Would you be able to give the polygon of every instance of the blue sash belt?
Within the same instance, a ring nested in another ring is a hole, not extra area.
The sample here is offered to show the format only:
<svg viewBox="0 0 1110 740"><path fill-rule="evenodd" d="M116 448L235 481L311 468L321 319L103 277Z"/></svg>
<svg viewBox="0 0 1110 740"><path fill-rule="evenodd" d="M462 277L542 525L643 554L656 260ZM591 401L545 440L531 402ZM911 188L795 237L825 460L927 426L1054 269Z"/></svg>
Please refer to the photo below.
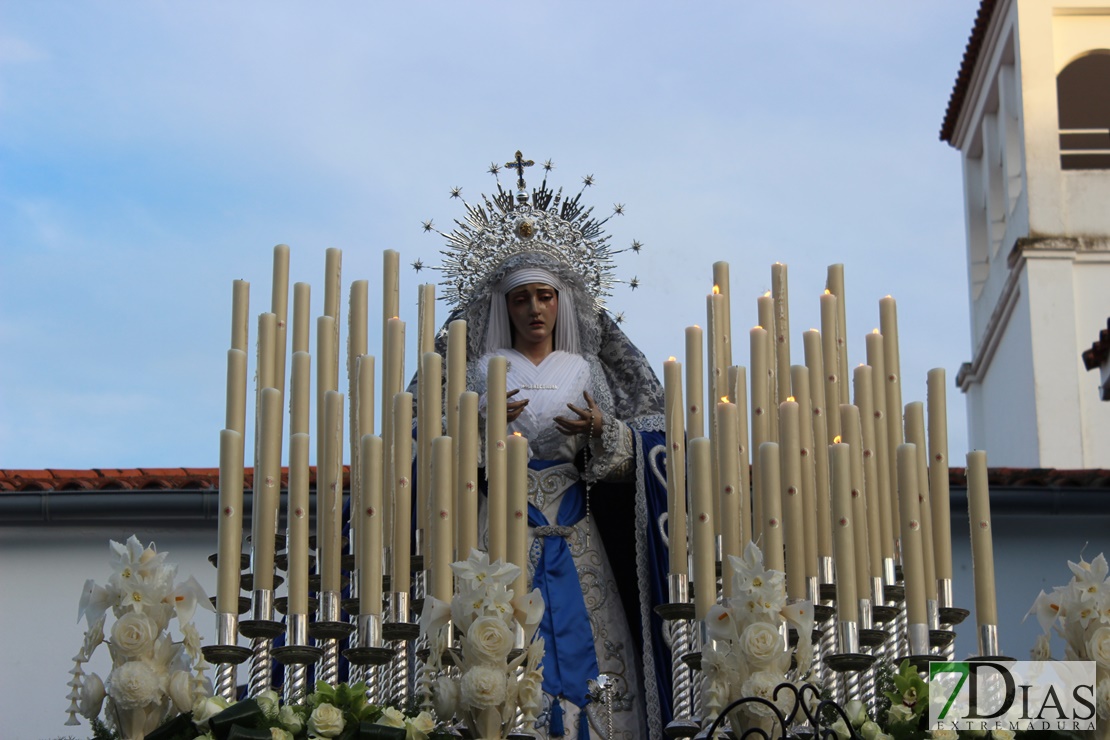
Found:
<svg viewBox="0 0 1110 740"><path fill-rule="evenodd" d="M544 536L542 554L533 574L533 587L540 588L546 607L538 631L545 641L542 689L553 697L549 735L563 736L562 713L558 698L564 698L582 709L579 722L579 739L589 739L589 723L584 708L589 702L587 681L598 678L599 669L589 617L576 567L565 538L554 534ZM559 508L556 524L562 527L571 527L586 515L585 487L580 479L564 492ZM530 503L528 522L533 528L551 526L542 512ZM529 467L540 470L562 464L556 461L530 461Z"/></svg>

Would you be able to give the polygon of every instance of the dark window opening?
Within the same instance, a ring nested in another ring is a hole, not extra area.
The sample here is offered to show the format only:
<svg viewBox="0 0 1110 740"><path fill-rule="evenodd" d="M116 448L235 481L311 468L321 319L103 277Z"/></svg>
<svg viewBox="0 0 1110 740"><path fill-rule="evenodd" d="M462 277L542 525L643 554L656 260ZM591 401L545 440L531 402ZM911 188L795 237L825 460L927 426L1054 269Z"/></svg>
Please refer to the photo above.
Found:
<svg viewBox="0 0 1110 740"><path fill-rule="evenodd" d="M1057 77L1057 97L1060 132L1061 168L1067 170L1110 169L1110 50L1099 49L1071 62Z"/></svg>

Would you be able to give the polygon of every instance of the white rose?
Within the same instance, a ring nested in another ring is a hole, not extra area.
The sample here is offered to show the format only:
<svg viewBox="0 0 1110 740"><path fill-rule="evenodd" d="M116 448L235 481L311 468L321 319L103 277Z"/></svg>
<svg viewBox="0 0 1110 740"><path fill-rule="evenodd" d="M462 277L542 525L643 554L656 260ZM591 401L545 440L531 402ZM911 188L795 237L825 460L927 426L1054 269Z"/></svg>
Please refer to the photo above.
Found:
<svg viewBox="0 0 1110 740"><path fill-rule="evenodd" d="M1013 730L1002 728L991 730L991 736L993 740L1014 740L1015 734Z"/></svg>
<svg viewBox="0 0 1110 740"><path fill-rule="evenodd" d="M1110 720L1110 678L1104 678L1096 683L1096 705L1098 717L1102 720Z"/></svg>
<svg viewBox="0 0 1110 740"><path fill-rule="evenodd" d="M874 740L881 733L881 729L878 724L870 720L865 720L859 728L860 735L866 740Z"/></svg>
<svg viewBox="0 0 1110 740"><path fill-rule="evenodd" d="M159 702L162 697L164 676L160 675L151 664L145 661L131 661L116 667L108 677L108 695L124 710L142 708Z"/></svg>
<svg viewBox="0 0 1110 740"><path fill-rule="evenodd" d="M740 694L747 697L752 696L758 697L778 705L774 697L774 690L783 680L782 676L777 676L766 671L756 671L743 682L740 688ZM773 709L761 703L752 703L746 707L753 715L765 717L773 717ZM779 701L784 705L779 705L779 711L785 716L791 707L785 705L791 703L788 698L792 692L784 691L779 694Z"/></svg>
<svg viewBox="0 0 1110 740"><path fill-rule="evenodd" d="M433 685L432 694L433 707L438 717L448 720L455 714L458 705L459 693L458 683L452 678L445 676L439 676Z"/></svg>
<svg viewBox="0 0 1110 740"><path fill-rule="evenodd" d="M435 727L435 722L431 714L426 711L422 711L416 717L406 720L405 724L406 732L406 740L425 740Z"/></svg>
<svg viewBox="0 0 1110 740"><path fill-rule="evenodd" d="M464 705L480 709L498 706L503 702L506 696L506 677L504 669L479 665L470 669L463 675L461 683L461 699Z"/></svg>
<svg viewBox="0 0 1110 740"><path fill-rule="evenodd" d="M843 717L838 716L830 728L840 740L850 740L851 732L844 720Z"/></svg>
<svg viewBox="0 0 1110 740"><path fill-rule="evenodd" d="M194 724L201 729L207 729L209 720L231 705L227 700L220 696L213 696L211 697L198 698L194 703L192 710Z"/></svg>
<svg viewBox="0 0 1110 740"><path fill-rule="evenodd" d="M958 740L958 734L956 730L945 728L940 728L936 729L930 729L929 734L932 740Z"/></svg>
<svg viewBox="0 0 1110 740"><path fill-rule="evenodd" d="M1092 634L1087 644L1087 650L1089 659L1094 660L1102 668L1110 669L1110 627L1105 626L1101 626Z"/></svg>
<svg viewBox="0 0 1110 740"><path fill-rule="evenodd" d="M486 616L475 619L467 631L466 640L467 659L500 664L504 662L513 645L513 635L503 620L499 617Z"/></svg>
<svg viewBox="0 0 1110 740"><path fill-rule="evenodd" d="M271 736L271 740L294 740L294 736L289 732L280 728L273 727L270 728Z"/></svg>
<svg viewBox="0 0 1110 740"><path fill-rule="evenodd" d="M888 711L888 715L889 721L893 724L899 724L911 722L914 718L913 710L903 704L893 704Z"/></svg>
<svg viewBox="0 0 1110 740"><path fill-rule="evenodd" d="M279 715L279 710L280 700L277 692L272 689L266 689L254 697L265 717L269 719L277 719Z"/></svg>
<svg viewBox="0 0 1110 740"><path fill-rule="evenodd" d="M845 712L851 724L855 727L861 727L868 719L867 709L863 702L855 699L849 701L845 707Z"/></svg>
<svg viewBox="0 0 1110 740"><path fill-rule="evenodd" d="M763 668L769 666L780 656L785 652L781 633L773 626L764 622L756 622L745 627L740 635L739 642L741 652L749 658L756 668Z"/></svg>
<svg viewBox="0 0 1110 740"><path fill-rule="evenodd" d="M342 711L330 704L324 703L316 707L309 718L308 725L310 732L325 737L334 737L340 734L344 728L345 722Z"/></svg>
<svg viewBox="0 0 1110 740"><path fill-rule="evenodd" d="M79 693L79 713L91 721L99 716L105 696L105 690L104 683L96 673L86 675Z"/></svg>
<svg viewBox="0 0 1110 740"><path fill-rule="evenodd" d="M148 615L137 612L128 612L118 619L113 626L111 631L112 643L117 652L128 658L133 658L145 656L149 654L160 631L155 623Z"/></svg>
<svg viewBox="0 0 1110 740"><path fill-rule="evenodd" d="M168 692L177 711L183 713L189 711L192 707L194 702L193 691L193 683L191 674L187 671L175 671L171 677L168 688Z"/></svg>
<svg viewBox="0 0 1110 740"><path fill-rule="evenodd" d="M304 725L304 721L300 714L295 711L289 706L282 706L279 712L279 720L283 727L291 733L295 735L303 729Z"/></svg>
<svg viewBox="0 0 1110 740"><path fill-rule="evenodd" d="M375 724L398 728L403 728L405 725L405 718L402 712L393 707L386 707L382 712Z"/></svg>

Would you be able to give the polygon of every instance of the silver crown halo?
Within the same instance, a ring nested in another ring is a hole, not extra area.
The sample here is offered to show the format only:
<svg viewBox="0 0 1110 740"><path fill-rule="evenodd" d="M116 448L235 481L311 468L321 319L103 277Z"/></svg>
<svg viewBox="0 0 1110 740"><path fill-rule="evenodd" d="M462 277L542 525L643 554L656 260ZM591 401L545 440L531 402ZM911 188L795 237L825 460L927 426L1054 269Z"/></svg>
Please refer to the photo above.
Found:
<svg viewBox="0 0 1110 740"><path fill-rule="evenodd" d="M626 283L635 289L639 286L639 278L623 281L614 277L614 255L627 251L640 252L644 244L634 240L629 248L612 250L602 226L613 216L624 214L624 204L615 204L610 215L600 220L593 215L594 209L581 203L584 190L595 183L593 175L584 176L582 187L574 197L564 197L562 186L555 191L547 185L547 174L555 167L549 159L541 165L544 172L542 183L529 194L523 177L524 169L535 164L517 151L513 160L503 166L518 171L515 194L504 189L498 178L496 194L480 195L480 202L474 205L463 200L466 211L464 218L454 220L457 228L447 233L437 230L431 220L424 222L423 231L435 231L446 239L447 244L439 270L442 274L443 297L453 308L463 305L500 265L516 254L535 253L547 255L566 265L578 275L598 311L602 310L614 284ZM493 162L487 171L497 178L502 166ZM461 187L450 190L450 197L461 199ZM426 266L419 260L412 265L418 271Z"/></svg>

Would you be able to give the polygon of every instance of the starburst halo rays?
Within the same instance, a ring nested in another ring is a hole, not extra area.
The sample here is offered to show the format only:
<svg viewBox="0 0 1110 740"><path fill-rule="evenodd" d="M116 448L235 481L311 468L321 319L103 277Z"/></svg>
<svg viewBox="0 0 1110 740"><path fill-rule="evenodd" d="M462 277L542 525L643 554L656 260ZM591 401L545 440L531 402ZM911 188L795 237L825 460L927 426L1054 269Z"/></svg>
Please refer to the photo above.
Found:
<svg viewBox="0 0 1110 740"><path fill-rule="evenodd" d="M562 186L554 189L548 185L548 175L556 168L552 160L543 161L537 169L542 170L542 183L528 192L525 180L526 169L535 165L518 151L514 159L503 164L493 161L486 171L496 179L496 193L482 194L474 204L462 197L462 186L450 188L449 197L463 201L465 213L454 221L454 228L448 231L437 228L432 219L422 222L423 233L434 232L445 239L446 248L441 250L442 264L433 266L419 259L411 263L414 270L437 269L442 275L442 299L452 306L461 306L495 267L514 254L525 252L547 253L565 263L580 275L598 310L605 310L605 299L612 295L612 285L627 284L633 291L641 285L638 276L625 281L615 277L613 256L629 251L639 254L645 245L634 239L629 247L613 250L603 227L612 217L626 214L626 205L615 202L611 213L603 218L594 218L594 207L581 203L585 190L598 182L592 174L585 176L578 192L572 197L564 197ZM499 180L502 169L513 176L513 187L506 189Z"/></svg>

